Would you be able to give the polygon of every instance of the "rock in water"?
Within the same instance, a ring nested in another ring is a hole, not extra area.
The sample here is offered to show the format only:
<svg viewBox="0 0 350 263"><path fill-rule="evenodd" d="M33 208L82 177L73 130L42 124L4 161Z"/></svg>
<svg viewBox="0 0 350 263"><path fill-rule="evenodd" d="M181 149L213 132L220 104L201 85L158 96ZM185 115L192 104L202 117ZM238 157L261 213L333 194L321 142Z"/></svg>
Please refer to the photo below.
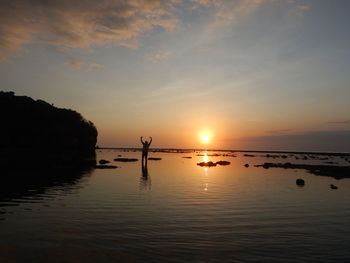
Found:
<svg viewBox="0 0 350 263"><path fill-rule="evenodd" d="M121 162L135 162L139 160L136 158L117 158L115 159L114 160L114 161Z"/></svg>
<svg viewBox="0 0 350 263"><path fill-rule="evenodd" d="M230 162L228 161L217 161L216 164L219 165L230 165Z"/></svg>
<svg viewBox="0 0 350 263"><path fill-rule="evenodd" d="M300 186L304 186L305 185L305 181L304 180L299 178L299 179L296 180L296 185Z"/></svg>
<svg viewBox="0 0 350 263"><path fill-rule="evenodd" d="M197 165L202 166L203 168L203 166L207 167L211 167L216 166L216 163L214 163L211 161L207 162L203 162L197 163Z"/></svg>
<svg viewBox="0 0 350 263"><path fill-rule="evenodd" d="M333 189L338 189L338 187L332 184L330 184L330 188Z"/></svg>
<svg viewBox="0 0 350 263"><path fill-rule="evenodd" d="M99 164L103 164L101 165L106 164L111 162L103 159L102 158L99 162Z"/></svg>
<svg viewBox="0 0 350 263"><path fill-rule="evenodd" d="M98 169L114 169L119 167L112 165L111 165L96 165L95 168Z"/></svg>

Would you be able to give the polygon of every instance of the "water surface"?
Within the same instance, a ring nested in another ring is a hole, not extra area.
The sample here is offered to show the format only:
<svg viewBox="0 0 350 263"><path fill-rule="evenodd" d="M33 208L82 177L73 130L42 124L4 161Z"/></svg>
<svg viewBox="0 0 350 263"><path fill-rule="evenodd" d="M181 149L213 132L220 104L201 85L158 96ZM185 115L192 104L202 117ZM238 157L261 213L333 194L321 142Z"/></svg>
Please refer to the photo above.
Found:
<svg viewBox="0 0 350 263"><path fill-rule="evenodd" d="M267 169L253 167L267 160L260 154L250 158L243 153L235 153L238 157L224 156L197 156L198 152L186 153L150 153L150 157L161 157L161 161L149 161L147 170L142 169L140 161L131 163L118 163L112 161L119 156L141 158L140 153L111 150L99 150L96 158L110 160L118 169L97 169L79 174L74 180L42 186L33 186L14 195L0 198L0 262L279 262L350 262L350 180L312 175L303 170L271 168ZM232 162L229 166L201 167L196 165L199 161L213 161L224 160ZM306 183L304 187L297 187L294 181L302 177ZM340 188L332 191L328 184L335 184ZM251 164L249 168L243 166L247 163Z"/></svg>

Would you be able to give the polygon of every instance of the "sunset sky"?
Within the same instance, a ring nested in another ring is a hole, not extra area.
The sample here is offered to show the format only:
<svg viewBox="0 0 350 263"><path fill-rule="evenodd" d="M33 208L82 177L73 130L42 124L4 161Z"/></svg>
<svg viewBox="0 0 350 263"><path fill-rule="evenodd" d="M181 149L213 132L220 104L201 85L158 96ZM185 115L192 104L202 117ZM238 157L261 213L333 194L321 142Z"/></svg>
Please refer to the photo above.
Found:
<svg viewBox="0 0 350 263"><path fill-rule="evenodd" d="M57 106L76 110L95 124L99 132L98 145L114 147L137 147L140 135L153 137L153 147L187 147L237 149L321 151L350 151L350 1L345 0L128 0L75 1L69 0L52 1L40 0L5 0L0 3L0 66L1 90L11 91L37 99L42 99ZM203 139L205 134L210 137L206 145Z"/></svg>

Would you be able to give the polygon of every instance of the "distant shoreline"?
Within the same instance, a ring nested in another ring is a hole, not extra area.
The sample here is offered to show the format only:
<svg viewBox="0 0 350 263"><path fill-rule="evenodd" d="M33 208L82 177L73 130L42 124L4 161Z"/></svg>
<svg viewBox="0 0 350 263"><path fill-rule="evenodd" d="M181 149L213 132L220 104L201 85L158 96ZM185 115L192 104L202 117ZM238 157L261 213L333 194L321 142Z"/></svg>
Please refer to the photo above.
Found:
<svg viewBox="0 0 350 263"><path fill-rule="evenodd" d="M350 152L323 152L301 151L289 151L267 150L239 150L217 149L203 149L197 148L199 149L177 148L153 148L149 150L152 152L162 152L177 153L175 152L181 153L202 151L229 152L239 152L246 153L244 152L259 153L273 153L294 154L306 154L323 155L344 156L349 156ZM141 151L142 149L141 148L127 147L97 147L96 150L104 149L115 150Z"/></svg>

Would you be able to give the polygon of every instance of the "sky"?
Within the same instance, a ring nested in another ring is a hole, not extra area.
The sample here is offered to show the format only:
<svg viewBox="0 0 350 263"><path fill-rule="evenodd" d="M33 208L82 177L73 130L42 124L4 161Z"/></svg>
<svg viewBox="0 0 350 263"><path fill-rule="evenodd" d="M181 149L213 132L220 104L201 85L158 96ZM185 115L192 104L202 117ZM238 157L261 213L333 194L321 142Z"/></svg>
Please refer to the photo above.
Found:
<svg viewBox="0 0 350 263"><path fill-rule="evenodd" d="M348 26L350 22L350 1L346 0L115 0L91 0L3 0L0 9L0 68L1 90L44 100L58 107L74 109L96 125L99 133L98 145L102 147L140 147L139 136L153 136L153 147L266 150L319 151L333 151L350 152L350 32ZM205 135L210 138L207 144L200 138Z"/></svg>

